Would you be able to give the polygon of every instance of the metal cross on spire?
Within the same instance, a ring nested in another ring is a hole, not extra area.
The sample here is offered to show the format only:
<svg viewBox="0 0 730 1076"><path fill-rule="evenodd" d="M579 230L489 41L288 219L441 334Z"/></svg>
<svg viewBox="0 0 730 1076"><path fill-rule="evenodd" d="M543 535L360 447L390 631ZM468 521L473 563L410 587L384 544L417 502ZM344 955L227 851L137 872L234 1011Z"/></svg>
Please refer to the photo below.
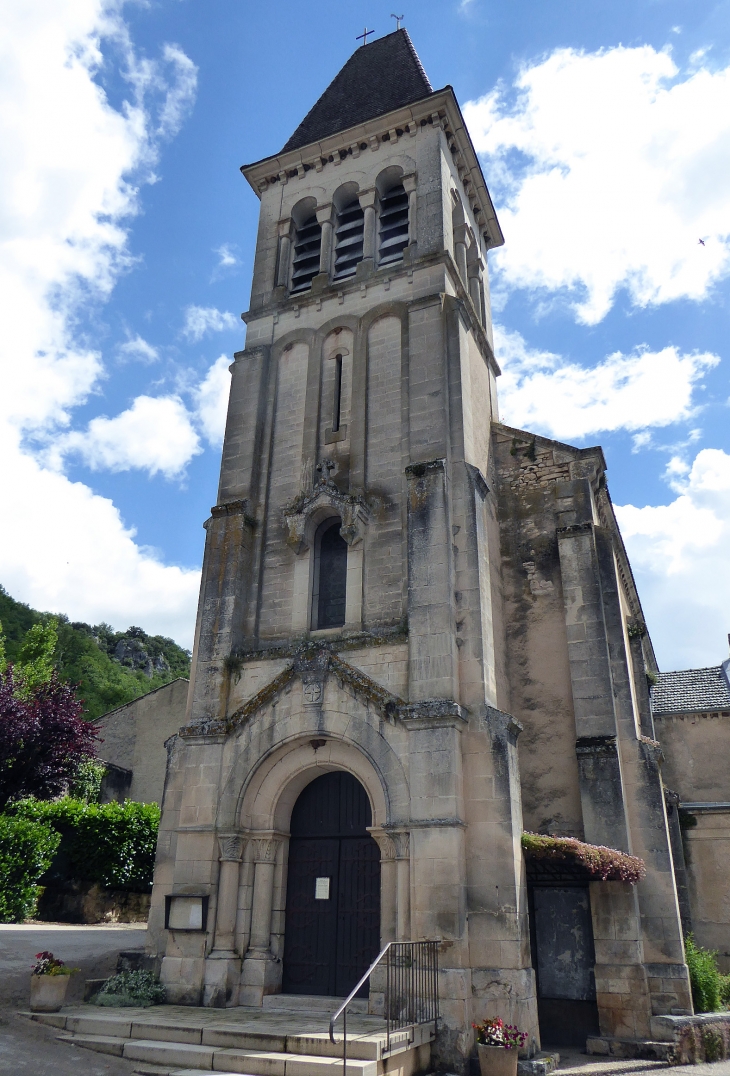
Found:
<svg viewBox="0 0 730 1076"><path fill-rule="evenodd" d="M397 30L401 29L400 28L400 24L404 17L403 13L402 15L391 14L392 18L396 19L397 25Z"/></svg>
<svg viewBox="0 0 730 1076"><path fill-rule="evenodd" d="M367 37L375 32L374 30L368 30L366 26L362 35L357 35L356 40L363 39L363 45L367 44Z"/></svg>

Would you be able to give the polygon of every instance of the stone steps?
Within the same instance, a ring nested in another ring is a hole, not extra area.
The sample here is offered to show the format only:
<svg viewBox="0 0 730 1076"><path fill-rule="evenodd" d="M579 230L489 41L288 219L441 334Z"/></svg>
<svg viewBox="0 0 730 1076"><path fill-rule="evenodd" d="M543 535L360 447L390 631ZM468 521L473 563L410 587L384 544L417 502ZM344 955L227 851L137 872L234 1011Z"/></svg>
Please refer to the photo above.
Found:
<svg viewBox="0 0 730 1076"><path fill-rule="evenodd" d="M24 1014L60 1030L59 1039L84 1048L121 1057L138 1063L136 1071L147 1076L190 1073L243 1073L247 1076L342 1076L342 1034L339 1028L334 1045L328 1035L329 1010L323 1007L317 1012L279 1009L269 1013L244 1008L223 1010L161 1006L150 1009L112 1009L84 1005L52 1014ZM373 1016L354 1014L348 1017L348 1043L347 1072L352 1076L406 1076L427 1066L435 1030L434 1024L413 1025L391 1034L389 1050L383 1020Z"/></svg>
<svg viewBox="0 0 730 1076"><path fill-rule="evenodd" d="M273 994L263 996L263 1012L279 1012L283 1011L292 1012L312 1012L333 1014L339 1008L344 999L322 996L298 995ZM368 998L354 998L348 1006L348 1013L359 1014L368 1014Z"/></svg>
<svg viewBox="0 0 730 1076"><path fill-rule="evenodd" d="M224 1048L207 1045L145 1039L125 1039L108 1036L99 1036L63 1033L58 1040L72 1042L77 1046L135 1061L146 1062L161 1066L192 1068L198 1072L225 1072L255 1076L340 1076L342 1069L342 1058L279 1052ZM347 1058L347 1071L356 1076L378 1076L378 1062Z"/></svg>

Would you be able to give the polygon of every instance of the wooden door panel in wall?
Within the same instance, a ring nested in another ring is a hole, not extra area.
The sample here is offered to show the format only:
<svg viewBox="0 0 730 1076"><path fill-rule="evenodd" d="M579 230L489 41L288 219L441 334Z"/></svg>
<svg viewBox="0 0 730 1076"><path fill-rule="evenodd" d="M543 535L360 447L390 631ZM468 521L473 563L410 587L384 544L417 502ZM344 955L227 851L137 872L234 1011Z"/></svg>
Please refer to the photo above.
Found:
<svg viewBox="0 0 730 1076"><path fill-rule="evenodd" d="M380 942L380 858L378 846L365 828L371 824L371 812L366 793L357 780L349 774L339 771L320 776L303 790L292 812L286 906L283 988L284 993L344 996L352 989L377 954Z"/></svg>

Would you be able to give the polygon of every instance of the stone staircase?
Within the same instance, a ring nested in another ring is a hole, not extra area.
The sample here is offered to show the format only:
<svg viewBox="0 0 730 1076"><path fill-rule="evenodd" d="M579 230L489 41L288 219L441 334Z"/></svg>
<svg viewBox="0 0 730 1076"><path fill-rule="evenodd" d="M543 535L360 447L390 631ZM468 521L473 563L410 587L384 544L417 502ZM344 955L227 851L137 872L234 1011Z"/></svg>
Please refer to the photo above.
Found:
<svg viewBox="0 0 730 1076"><path fill-rule="evenodd" d="M69 1006L54 1014L26 1013L32 1019L59 1029L59 1040L135 1062L137 1076L200 1076L204 1073L255 1076L342 1076L342 1029L339 1021L334 1045L329 1041L329 1015L340 1005L340 999L278 996L268 999L264 1009L243 1008L217 1009L166 1005L149 1008L109 1008L90 1005ZM434 1023L411 1025L392 1033L388 1050L384 1020L363 1012L366 1002L355 1001L348 1011L347 1075L354 1076L409 1076L430 1071L431 1043L436 1032Z"/></svg>

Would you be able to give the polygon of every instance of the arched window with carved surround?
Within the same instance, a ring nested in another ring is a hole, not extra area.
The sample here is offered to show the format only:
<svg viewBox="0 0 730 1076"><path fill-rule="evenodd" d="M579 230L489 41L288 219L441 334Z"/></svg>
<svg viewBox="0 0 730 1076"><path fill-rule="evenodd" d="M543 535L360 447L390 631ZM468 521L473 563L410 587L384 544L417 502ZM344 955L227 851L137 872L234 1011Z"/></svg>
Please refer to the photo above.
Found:
<svg viewBox="0 0 730 1076"><path fill-rule="evenodd" d="M345 625L346 603L347 559L348 545L339 533L343 522L339 516L326 518L319 526L316 532L314 544L314 563L311 625L313 630L341 627Z"/></svg>

